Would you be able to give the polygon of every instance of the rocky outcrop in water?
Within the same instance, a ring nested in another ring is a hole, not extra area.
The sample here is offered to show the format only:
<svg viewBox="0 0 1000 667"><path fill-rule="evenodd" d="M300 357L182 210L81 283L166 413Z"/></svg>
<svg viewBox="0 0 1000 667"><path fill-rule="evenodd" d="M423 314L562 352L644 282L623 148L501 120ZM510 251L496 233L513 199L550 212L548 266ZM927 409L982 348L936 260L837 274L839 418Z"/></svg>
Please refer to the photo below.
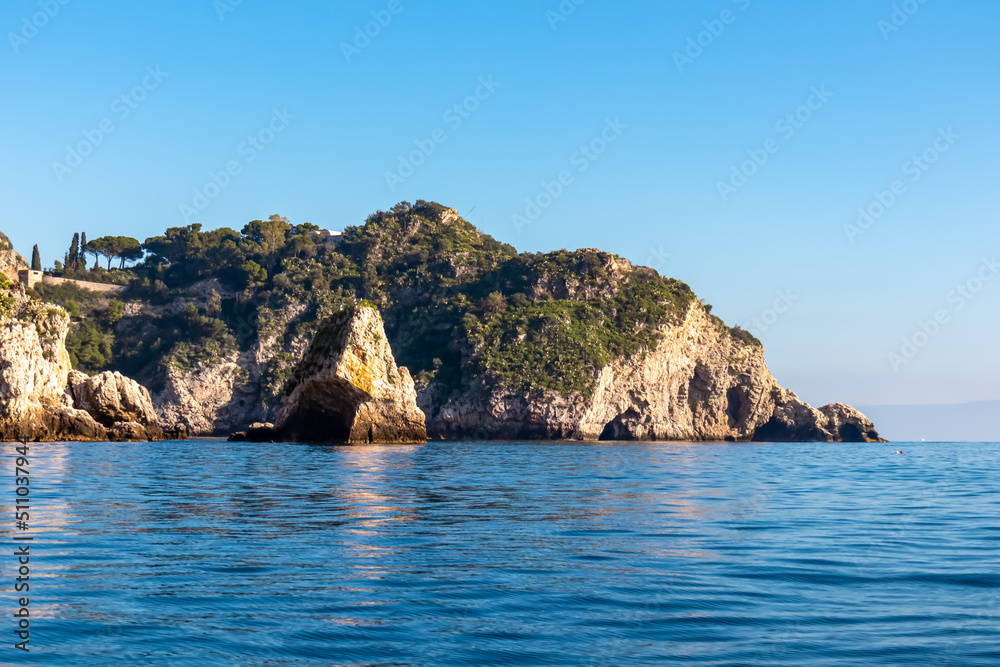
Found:
<svg viewBox="0 0 1000 667"><path fill-rule="evenodd" d="M816 409L804 403L791 391L784 389L778 389L771 418L755 431L755 439L760 440L786 441L859 442L877 442L882 441L872 422L861 413L852 407L841 403L835 403Z"/></svg>
<svg viewBox="0 0 1000 667"><path fill-rule="evenodd" d="M793 393L780 387L767 368L761 345L742 340L707 314L702 304L693 302L680 325L664 327L657 348L614 360L600 371L587 397L580 392L565 396L552 391L533 396L511 390L487 375L477 379L472 387L441 405L435 405L432 392L421 394L421 407L429 415L428 432L443 438L525 439L742 441L761 440L879 441L878 435L871 422L851 407L836 403L817 410L801 402Z"/></svg>
<svg viewBox="0 0 1000 667"><path fill-rule="evenodd" d="M117 372L107 372L91 377L77 371L71 371L68 376L68 392L72 396L74 408L86 411L100 424L109 430L111 440L161 440L165 437L156 417L148 389Z"/></svg>
<svg viewBox="0 0 1000 667"><path fill-rule="evenodd" d="M148 392L136 383L116 373L103 373L94 379L70 370L70 359L64 345L69 326L69 317L63 309L29 299L16 287L5 291L0 309L0 440L13 441L25 438L33 441L90 440L153 440L164 439L157 423Z"/></svg>
<svg viewBox="0 0 1000 667"><path fill-rule="evenodd" d="M372 307L363 304L346 310L324 321L305 356L296 368L288 386L274 425L275 438L280 440L362 443L421 443L427 441L424 415L417 406L414 384L407 369L396 365L379 313Z"/></svg>

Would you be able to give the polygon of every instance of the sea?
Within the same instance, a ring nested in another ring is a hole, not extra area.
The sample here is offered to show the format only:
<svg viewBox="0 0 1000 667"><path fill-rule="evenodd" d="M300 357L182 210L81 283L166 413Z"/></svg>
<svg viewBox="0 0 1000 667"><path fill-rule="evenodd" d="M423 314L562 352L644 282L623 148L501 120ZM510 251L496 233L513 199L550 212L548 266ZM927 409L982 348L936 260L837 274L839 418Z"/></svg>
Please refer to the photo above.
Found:
<svg viewBox="0 0 1000 667"><path fill-rule="evenodd" d="M157 443L31 443L19 466L17 444L2 444L0 665L91 665L584 666L689 665L693 666L1000 666L1000 443L717 443L435 442L420 446L342 446L299 444L247 444L195 440Z"/></svg>

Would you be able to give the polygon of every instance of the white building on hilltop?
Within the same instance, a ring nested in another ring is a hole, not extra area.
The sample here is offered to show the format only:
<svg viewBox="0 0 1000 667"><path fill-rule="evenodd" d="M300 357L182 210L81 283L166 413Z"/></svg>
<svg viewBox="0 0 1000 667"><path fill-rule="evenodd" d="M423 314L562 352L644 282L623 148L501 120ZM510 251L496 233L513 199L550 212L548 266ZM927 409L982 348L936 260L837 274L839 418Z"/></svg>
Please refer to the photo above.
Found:
<svg viewBox="0 0 1000 667"><path fill-rule="evenodd" d="M342 231L337 231L327 230L322 230L314 231L310 233L321 241L338 244L344 240L344 235Z"/></svg>

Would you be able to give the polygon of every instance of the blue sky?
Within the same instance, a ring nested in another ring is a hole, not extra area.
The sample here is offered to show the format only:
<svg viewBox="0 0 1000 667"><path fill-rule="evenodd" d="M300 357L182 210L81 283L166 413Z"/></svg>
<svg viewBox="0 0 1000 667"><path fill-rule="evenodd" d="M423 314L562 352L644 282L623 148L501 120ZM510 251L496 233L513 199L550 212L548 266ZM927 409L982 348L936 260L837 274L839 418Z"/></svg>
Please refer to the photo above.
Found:
<svg viewBox="0 0 1000 667"><path fill-rule="evenodd" d="M347 3L186 0L161 3L8 0L0 11L3 100L0 175L7 212L5 231L24 255L38 242L46 266L62 256L74 230L146 238L188 221L233 228L274 213L331 228L361 223L369 213L402 200L431 199L456 208L482 230L527 252L597 246L686 281L727 321L756 331L776 377L808 401L890 405L1000 399L1000 356L996 351L1000 290L991 259L999 253L997 159L1000 154L1000 50L995 37L1000 5L982 0L950 4L940 0L815 2L728 0L692 3L572 1L512 2L384 0ZM860 208L880 214L856 228Z"/></svg>

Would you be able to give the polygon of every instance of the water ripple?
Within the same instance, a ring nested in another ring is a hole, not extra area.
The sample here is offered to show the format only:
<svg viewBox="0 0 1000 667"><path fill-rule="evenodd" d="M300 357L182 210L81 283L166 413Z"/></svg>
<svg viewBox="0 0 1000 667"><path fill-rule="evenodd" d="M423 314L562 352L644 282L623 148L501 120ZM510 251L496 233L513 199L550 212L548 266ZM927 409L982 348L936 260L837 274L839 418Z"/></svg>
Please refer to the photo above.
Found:
<svg viewBox="0 0 1000 667"><path fill-rule="evenodd" d="M1000 665L999 444L896 443L892 445L736 444L432 443L425 446L345 447L193 441L149 444L41 444L32 446L32 650L27 656L2 648L2 664L95 665L603 665ZM0 495L5 517L13 512L12 446L7 445ZM4 581L16 576L14 559L0 555Z"/></svg>

